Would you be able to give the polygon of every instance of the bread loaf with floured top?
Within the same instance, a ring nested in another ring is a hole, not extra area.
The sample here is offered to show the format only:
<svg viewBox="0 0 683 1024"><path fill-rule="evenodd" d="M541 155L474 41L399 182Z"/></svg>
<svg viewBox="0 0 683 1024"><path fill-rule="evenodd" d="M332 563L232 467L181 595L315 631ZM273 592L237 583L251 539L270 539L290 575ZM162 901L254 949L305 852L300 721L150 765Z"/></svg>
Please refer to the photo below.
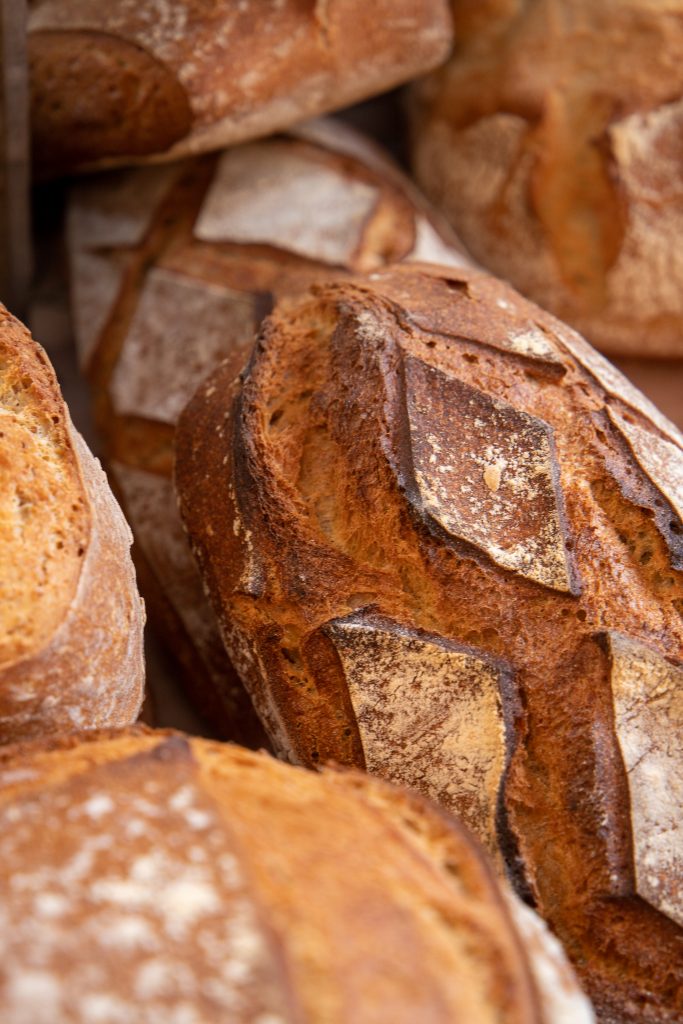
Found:
<svg viewBox="0 0 683 1024"><path fill-rule="evenodd" d="M462 265L468 262L449 228L442 224L416 189L371 141L338 122L320 120L298 128L289 135L235 147L221 154L161 167L112 172L78 184L71 197L68 226L74 320L81 362L92 388L97 423L104 441L108 472L134 531L139 576L151 613L183 667L191 697L220 734L252 746L266 741L242 688L228 662L179 521L171 481L174 429L178 415L204 377L224 359L226 372L236 377L246 363L256 330L275 299L297 294L332 275L374 269L398 260L423 259Z"/></svg>
<svg viewBox="0 0 683 1024"><path fill-rule="evenodd" d="M341 108L391 88L437 66L448 55L452 41L452 23L447 0L376 0L370 5L360 0L180 0L108 0L34 0L29 13L28 38L31 84L31 112L34 158L40 173L51 174L104 164L138 162L147 158L172 159L265 136L323 112Z"/></svg>
<svg viewBox="0 0 683 1024"><path fill-rule="evenodd" d="M136 718L142 702L144 678L142 639L144 614L130 557L131 534L97 461L73 428L49 360L24 327L0 305L0 742L78 729L131 724Z"/></svg>
<svg viewBox="0 0 683 1024"><path fill-rule="evenodd" d="M460 0L453 4L457 44L450 62L413 88L413 130L415 174L429 196L440 205L479 262L582 332L593 344L612 355L683 358L683 261L679 241L683 224L683 2L583 0Z"/></svg>
<svg viewBox="0 0 683 1024"><path fill-rule="evenodd" d="M0 754L0 891L5 927L0 935L0 1013L4 1024L91 1024L95 1021L200 1021L210 1024L360 1024L475 1021L486 1024L592 1024L593 1014L558 946L532 912L495 879L480 848L457 822L420 799L357 773L309 773L241 749L171 734L131 730L66 741L20 746Z"/></svg>
<svg viewBox="0 0 683 1024"><path fill-rule="evenodd" d="M309 296L276 311L266 320L241 387L219 371L201 387L179 421L176 472L182 513L230 651L280 754L310 766L334 759L419 789L460 814L536 903L579 968L605 1022L674 1022L683 1012L683 867L679 730L683 722L683 450L680 433L579 336L499 282L475 271L397 266L351 281L316 286Z"/></svg>

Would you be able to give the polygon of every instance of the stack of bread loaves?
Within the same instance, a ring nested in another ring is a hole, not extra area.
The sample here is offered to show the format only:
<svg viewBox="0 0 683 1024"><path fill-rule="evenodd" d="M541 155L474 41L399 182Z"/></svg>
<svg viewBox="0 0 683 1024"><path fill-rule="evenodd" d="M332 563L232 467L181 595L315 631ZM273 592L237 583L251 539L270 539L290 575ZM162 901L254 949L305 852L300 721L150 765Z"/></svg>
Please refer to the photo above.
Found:
<svg viewBox="0 0 683 1024"><path fill-rule="evenodd" d="M73 193L68 217L75 330L83 369L90 380L112 480L135 532L140 580L152 613L189 677L191 697L222 735L250 744L265 741L242 686L227 659L180 524L171 483L174 426L184 405L209 371L223 360L226 374L235 378L246 362L258 323L277 297L303 292L309 284L346 272L376 269L392 261L422 259L459 266L467 263L449 229L440 224L413 186L371 142L338 122L311 122L287 136L236 147L214 156L158 167L112 172L80 184Z"/></svg>
<svg viewBox="0 0 683 1024"><path fill-rule="evenodd" d="M683 356L676 227L680 204L681 1L429 0L30 0L28 21L34 166L49 207L64 197L59 175L97 171L69 186L66 235L75 342L112 486L135 533L134 562L168 658L169 692L181 680L204 717L196 729L238 740L243 748L135 724L143 697L142 608L130 555L131 533L97 463L75 429L45 354L0 306L0 1022L13 1024L594 1024L625 1024L683 1022L683 435L573 330L480 269L416 187L372 142L338 121L305 119L409 81L417 173L478 258L618 353ZM160 721L178 726L162 692Z"/></svg>

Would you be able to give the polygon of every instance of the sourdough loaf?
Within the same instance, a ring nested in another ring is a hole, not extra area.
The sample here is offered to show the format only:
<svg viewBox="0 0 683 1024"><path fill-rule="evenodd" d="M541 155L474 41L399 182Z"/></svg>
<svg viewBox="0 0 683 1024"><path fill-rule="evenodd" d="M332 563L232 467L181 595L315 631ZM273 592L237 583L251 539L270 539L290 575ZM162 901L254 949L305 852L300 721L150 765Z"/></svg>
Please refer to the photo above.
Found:
<svg viewBox="0 0 683 1024"><path fill-rule="evenodd" d="M224 358L228 375L236 377L244 365L256 328L275 297L303 291L312 282L345 272L376 268L391 260L423 258L462 264L465 260L448 228L439 224L417 191L381 152L361 136L340 124L323 121L308 124L291 136L254 143L180 164L109 173L81 184L72 195L69 224L74 320L82 364L91 381L111 477L135 532L139 575L150 609L187 671L189 683L205 714L226 735L251 745L265 741L242 687L228 663L178 518L171 482L173 432L178 415L200 382Z"/></svg>
<svg viewBox="0 0 683 1024"><path fill-rule="evenodd" d="M4 1024L91 1024L99 1022L200 1021L210 1024L360 1024L476 1021L481 1024L590 1024L594 1017L557 945L533 914L495 880L481 852L462 827L423 801L358 774L311 774L242 749L176 735L133 731L14 748L0 755L0 889L5 925L0 936L0 1011Z"/></svg>
<svg viewBox="0 0 683 1024"><path fill-rule="evenodd" d="M34 154L40 171L52 173L100 163L129 162L149 157L175 158L266 135L324 111L340 108L392 87L438 65L448 55L453 37L447 0L376 0L371 5L360 0L261 0L149 0L145 4L126 0L35 0L31 6L28 43L31 72Z"/></svg>
<svg viewBox="0 0 683 1024"><path fill-rule="evenodd" d="M143 606L139 598L129 551L132 538L99 465L73 428L48 359L23 326L0 305L0 743L60 731L130 724L136 718L142 701L144 674L142 651Z"/></svg>
<svg viewBox="0 0 683 1024"><path fill-rule="evenodd" d="M450 63L416 88L413 99L414 166L421 184L444 209L474 255L482 264L579 329L596 345L613 354L683 357L683 262L679 242L683 226L683 2L654 3L647 0L529 0L523 4L494 0L465 0L454 5L458 45Z"/></svg>
<svg viewBox="0 0 683 1024"><path fill-rule="evenodd" d="M419 789L461 814L547 918L579 968L605 1022L677 1021L683 1013L683 871L680 734L683 723L683 454L681 434L575 333L500 283L474 271L396 266L350 281L316 286L310 295L276 311L265 321L237 399L231 377L220 369L199 390L178 423L176 471L182 513L218 614L224 640L281 755L310 766L333 759Z"/></svg>

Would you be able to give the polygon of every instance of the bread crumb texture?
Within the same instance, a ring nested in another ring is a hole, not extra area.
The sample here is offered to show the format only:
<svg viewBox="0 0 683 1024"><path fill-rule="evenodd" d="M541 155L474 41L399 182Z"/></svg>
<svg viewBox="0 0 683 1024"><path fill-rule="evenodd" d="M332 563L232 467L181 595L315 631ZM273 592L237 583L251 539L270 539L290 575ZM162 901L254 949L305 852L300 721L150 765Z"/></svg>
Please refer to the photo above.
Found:
<svg viewBox="0 0 683 1024"><path fill-rule="evenodd" d="M534 901L573 958L606 1021L670 1021L683 1013L680 765L677 703L683 677L683 524L680 519L683 440L680 433L579 336L506 286L476 271L398 266L348 281L316 286L309 296L278 306L265 323L238 394L220 368L201 388L180 419L176 471L181 511L221 623L224 640L280 753L310 767L334 759L412 786L458 812Z"/></svg>
<svg viewBox="0 0 683 1024"><path fill-rule="evenodd" d="M0 1011L6 1024L90 1024L165 1020L276 1024L395 1021L399 1022L476 1020L488 1024L592 1024L593 1015L566 962L540 924L493 876L479 848L459 825L416 798L355 773L309 773L241 749L175 735L131 732L98 735L88 740L10 748L0 760Z"/></svg>

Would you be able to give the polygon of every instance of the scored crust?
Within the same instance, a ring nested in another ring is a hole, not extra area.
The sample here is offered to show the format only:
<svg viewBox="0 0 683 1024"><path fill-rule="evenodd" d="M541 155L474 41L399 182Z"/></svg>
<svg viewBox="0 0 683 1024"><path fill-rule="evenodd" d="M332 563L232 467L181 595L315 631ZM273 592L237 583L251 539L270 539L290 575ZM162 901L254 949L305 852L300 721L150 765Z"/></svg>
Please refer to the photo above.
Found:
<svg viewBox="0 0 683 1024"><path fill-rule="evenodd" d="M680 358L683 353L683 262L678 241L683 227L683 204L681 186L683 106L683 5L679 2L658 4L637 0L614 4L579 0L531 0L521 5L466 2L455 6L457 47L451 61L413 89L413 158L418 180L450 219L477 260L584 333L589 340L611 354Z"/></svg>
<svg viewBox="0 0 683 1024"><path fill-rule="evenodd" d="M0 504L0 738L4 741L55 731L128 724L137 718L143 689L142 630L144 616L129 555L132 537L96 461L72 426L49 361L24 328L0 306Z"/></svg>
<svg viewBox="0 0 683 1024"><path fill-rule="evenodd" d="M181 164L111 173L77 185L71 199L68 224L74 316L80 358L93 387L98 424L104 437L110 477L135 532L138 569L150 609L184 667L197 704L220 734L252 746L267 742L225 654L179 521L170 481L174 427L181 410L202 380L220 361L235 379L245 363L258 325L276 297L295 294L333 274L376 268L394 260L423 258L461 265L468 262L451 231L443 225L409 181L375 145L344 125L322 120L305 125L289 135L233 148L218 157L206 157Z"/></svg>
<svg viewBox="0 0 683 1024"><path fill-rule="evenodd" d="M280 754L310 766L333 758L411 785L456 809L536 902L576 962L607 1021L669 1021L683 1008L683 982L678 961L681 867L678 839L683 823L673 797L654 815L642 807L645 779L656 776L658 792L678 792L677 725L683 651L683 526L680 515L681 434L572 331L500 283L473 271L396 266L353 281L317 286L309 297L279 308L266 320L238 396L219 369L199 391L181 418L177 435L176 479L183 516L230 653ZM649 658L657 667L657 706L630 724L647 684L639 682ZM616 661L616 633L632 644L627 660ZM635 750L651 753L637 774Z"/></svg>
<svg viewBox="0 0 683 1024"><path fill-rule="evenodd" d="M423 801L356 773L311 774L235 747L141 729L11 748L0 754L0 886L4 927L0 939L0 1007L4 1021L92 1021L97 1007L111 1019L144 1020L164 1018L181 1002L189 1019L296 1024L305 1021L347 1022L475 1020L484 1024L591 1024L593 1016L566 963L539 925L495 879L481 852L462 827Z"/></svg>
<svg viewBox="0 0 683 1024"><path fill-rule="evenodd" d="M32 68L32 114L36 153L43 173L63 172L77 167L136 162L153 154L168 160L271 134L309 117L348 105L388 89L436 66L447 56L453 38L447 0L377 0L370 7L359 0L250 0L220 5L204 0L150 0L142 5L131 0L37 0L31 6L29 21L29 51Z"/></svg>

